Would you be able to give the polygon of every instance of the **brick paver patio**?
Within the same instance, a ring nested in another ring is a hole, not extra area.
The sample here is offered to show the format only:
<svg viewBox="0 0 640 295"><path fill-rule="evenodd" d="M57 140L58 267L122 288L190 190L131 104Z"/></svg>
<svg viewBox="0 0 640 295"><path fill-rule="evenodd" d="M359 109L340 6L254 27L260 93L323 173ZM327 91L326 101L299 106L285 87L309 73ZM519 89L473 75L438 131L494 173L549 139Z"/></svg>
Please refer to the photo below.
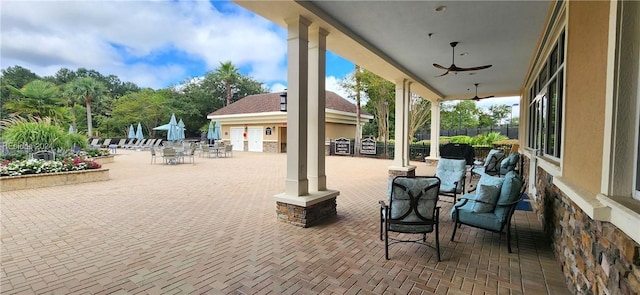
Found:
<svg viewBox="0 0 640 295"><path fill-rule="evenodd" d="M150 163L150 152L118 151L115 163L103 165L110 170L110 181L2 193L1 204L2 241L0 291L4 294L350 294L569 294L562 275L534 212L515 211L514 254L507 253L505 238L493 233L465 226L460 229L454 242L449 241L453 225L448 213L452 204L442 202L440 238L443 262L438 263L433 249L415 244L397 244L390 247L391 260L384 260L384 243L378 239L379 229L378 201L385 198L389 160L342 157L327 157L328 187L342 191L337 200L338 217L332 221L306 230L276 221L274 194L284 191L286 156L281 154L235 152L232 158L196 158L196 162L172 166ZM433 168L416 162L419 175L433 174Z"/></svg>

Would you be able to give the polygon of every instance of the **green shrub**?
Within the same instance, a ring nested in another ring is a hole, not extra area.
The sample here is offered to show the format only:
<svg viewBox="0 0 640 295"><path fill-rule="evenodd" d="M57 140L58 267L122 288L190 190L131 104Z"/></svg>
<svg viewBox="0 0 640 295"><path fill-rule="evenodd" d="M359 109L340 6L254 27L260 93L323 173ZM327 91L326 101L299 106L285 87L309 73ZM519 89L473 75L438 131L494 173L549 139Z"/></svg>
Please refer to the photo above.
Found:
<svg viewBox="0 0 640 295"><path fill-rule="evenodd" d="M74 144L82 148L86 148L87 140L85 136L80 134L69 134L67 130L53 124L50 118L39 119L39 118L26 119L24 118L16 117L1 121L0 127L2 130L2 140L9 146L29 146L34 150L69 150L73 148Z"/></svg>
<svg viewBox="0 0 640 295"><path fill-rule="evenodd" d="M472 138L469 136L463 135L459 135L457 136L452 136L450 139L450 143L469 144L472 142Z"/></svg>

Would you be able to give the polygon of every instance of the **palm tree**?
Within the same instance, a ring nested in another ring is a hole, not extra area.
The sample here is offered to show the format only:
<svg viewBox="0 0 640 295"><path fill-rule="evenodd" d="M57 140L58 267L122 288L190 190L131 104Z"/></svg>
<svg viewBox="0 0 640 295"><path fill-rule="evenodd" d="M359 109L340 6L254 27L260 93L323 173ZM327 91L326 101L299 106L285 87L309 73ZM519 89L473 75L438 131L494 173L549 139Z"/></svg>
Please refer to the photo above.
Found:
<svg viewBox="0 0 640 295"><path fill-rule="evenodd" d="M75 100L84 101L86 109L88 132L88 136L92 137L92 129L91 104L96 100L98 100L104 97L106 93L106 88L102 82L100 82L93 78L85 77L79 77L67 84L66 93L68 96Z"/></svg>
<svg viewBox="0 0 640 295"><path fill-rule="evenodd" d="M19 116L27 116L43 118L47 117L51 118L54 122L67 122L69 119L69 110L64 105L62 99L58 96L59 90L53 83L42 80L35 80L30 82L20 89L7 85L10 91L17 99L6 102L5 107L8 110Z"/></svg>
<svg viewBox="0 0 640 295"><path fill-rule="evenodd" d="M231 103L232 93L232 83L236 82L240 74L238 70L235 66L231 61L223 62L225 63L220 62L220 67L216 69L215 74L219 79L224 80L225 84L226 98L226 105L229 105Z"/></svg>

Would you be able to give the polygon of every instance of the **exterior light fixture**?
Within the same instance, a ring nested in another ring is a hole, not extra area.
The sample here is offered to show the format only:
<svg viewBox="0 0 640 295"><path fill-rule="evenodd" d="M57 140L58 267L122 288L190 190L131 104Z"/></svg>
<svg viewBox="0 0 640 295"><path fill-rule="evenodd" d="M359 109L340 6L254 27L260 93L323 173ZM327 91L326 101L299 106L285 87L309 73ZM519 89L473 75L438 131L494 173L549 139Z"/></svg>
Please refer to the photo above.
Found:
<svg viewBox="0 0 640 295"><path fill-rule="evenodd" d="M434 9L435 12L444 12L447 8L447 6L446 6L442 5L444 6L439 6Z"/></svg>
<svg viewBox="0 0 640 295"><path fill-rule="evenodd" d="M283 112L287 112L287 89L285 89L280 95L280 111Z"/></svg>

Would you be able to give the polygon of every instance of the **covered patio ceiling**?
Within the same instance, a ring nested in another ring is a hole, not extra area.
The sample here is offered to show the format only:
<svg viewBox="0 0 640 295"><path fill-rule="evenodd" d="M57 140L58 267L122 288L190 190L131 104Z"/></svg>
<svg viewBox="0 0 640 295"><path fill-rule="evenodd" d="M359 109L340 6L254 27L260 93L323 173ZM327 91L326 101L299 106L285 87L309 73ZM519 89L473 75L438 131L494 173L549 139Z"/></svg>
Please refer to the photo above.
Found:
<svg viewBox="0 0 640 295"><path fill-rule="evenodd" d="M540 37L552 2L548 1L315 1L236 1L236 3L284 27L286 18L301 15L313 22L311 28L320 26L329 31L327 39L327 49L389 80L408 79L414 82L411 90L430 100L448 100L472 98L475 94L474 83L480 83L478 95L512 96L519 95ZM434 67L433 62L449 68L452 62L452 52L449 42L459 41L455 53L455 64L459 67L473 67L491 64L492 68L471 72L451 73L442 77L435 77L446 72ZM443 12L435 9L444 6Z"/></svg>

